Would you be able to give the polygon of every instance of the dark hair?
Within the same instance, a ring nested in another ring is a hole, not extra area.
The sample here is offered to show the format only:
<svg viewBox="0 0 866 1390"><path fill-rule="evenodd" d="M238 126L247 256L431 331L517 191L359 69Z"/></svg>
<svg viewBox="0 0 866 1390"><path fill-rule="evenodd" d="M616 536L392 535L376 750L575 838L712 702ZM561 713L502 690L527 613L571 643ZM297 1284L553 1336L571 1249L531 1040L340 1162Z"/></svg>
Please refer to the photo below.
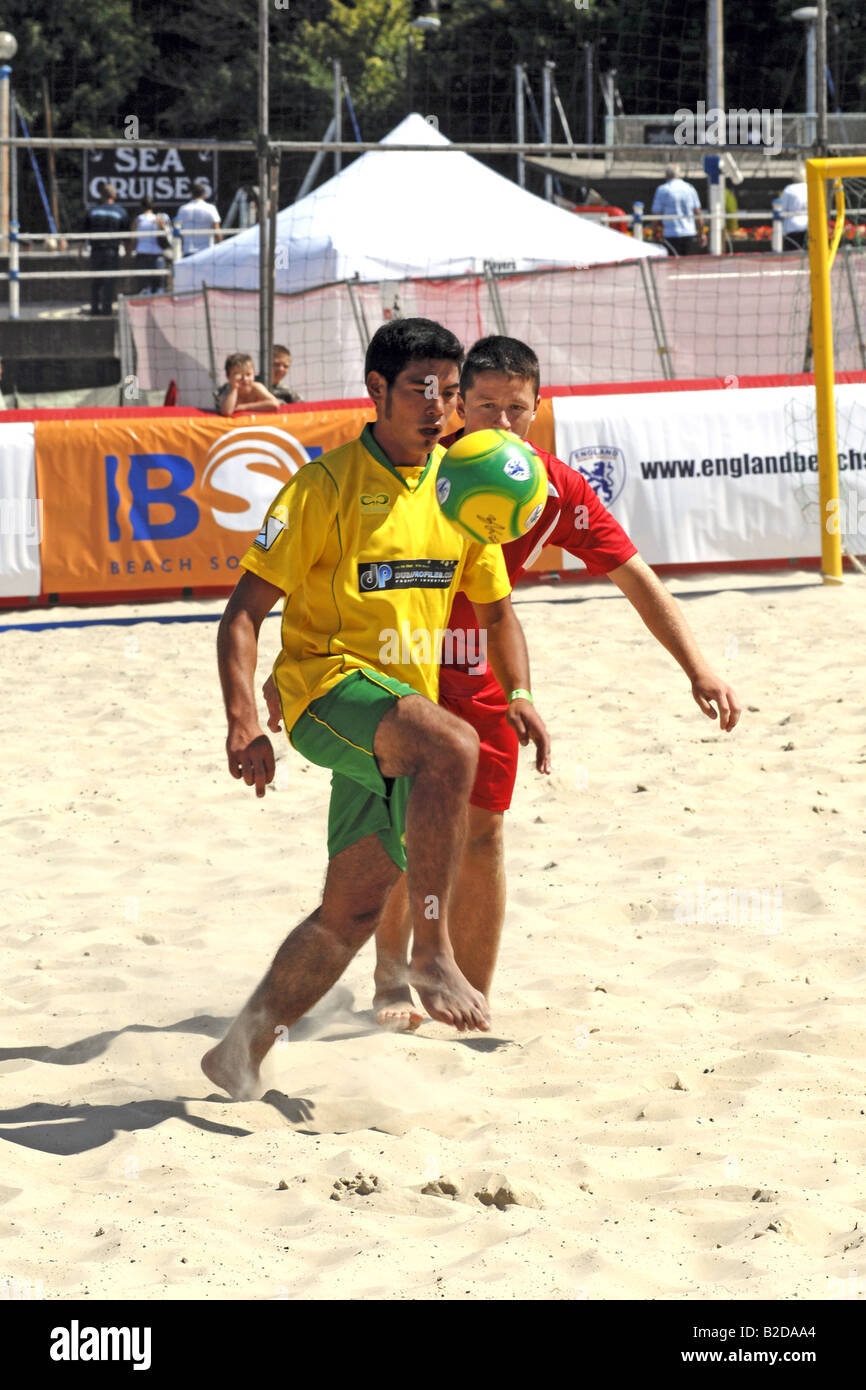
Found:
<svg viewBox="0 0 866 1390"><path fill-rule="evenodd" d="M208 184L201 180L196 180L192 185L192 191L196 197L205 197L208 192Z"/></svg>
<svg viewBox="0 0 866 1390"><path fill-rule="evenodd" d="M365 378L373 371L380 373L390 388L406 365L414 360L437 359L454 362L459 368L463 361L463 346L452 332L436 322L423 317L393 319L380 327L371 340L366 353L364 370Z"/></svg>
<svg viewBox="0 0 866 1390"><path fill-rule="evenodd" d="M461 394L465 397L466 393L473 385L478 374L489 371L518 376L532 382L534 394L537 398L540 387L540 367L536 353L521 340L501 335L491 335L476 341L467 355L461 372L460 385Z"/></svg>
<svg viewBox="0 0 866 1390"><path fill-rule="evenodd" d="M274 344L272 348L272 356L277 353L281 353L290 357L292 356L290 349L284 345L278 344Z"/></svg>
<svg viewBox="0 0 866 1390"><path fill-rule="evenodd" d="M236 352L229 355L225 361L225 368L226 376L234 368L244 366L248 363L254 365L252 356L244 352Z"/></svg>

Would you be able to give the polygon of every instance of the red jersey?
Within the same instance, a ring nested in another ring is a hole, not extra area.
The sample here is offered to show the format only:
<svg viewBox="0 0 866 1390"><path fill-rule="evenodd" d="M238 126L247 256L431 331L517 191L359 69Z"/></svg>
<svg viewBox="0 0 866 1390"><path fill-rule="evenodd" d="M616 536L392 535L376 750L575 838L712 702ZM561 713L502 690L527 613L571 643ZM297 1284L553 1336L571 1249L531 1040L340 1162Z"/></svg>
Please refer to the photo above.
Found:
<svg viewBox="0 0 866 1390"><path fill-rule="evenodd" d="M548 473L548 498L540 519L526 535L503 545L503 555L512 585L537 559L545 545L557 545L583 561L591 575L607 574L638 552L624 530L603 505L585 477L548 452L535 448ZM480 660L480 639L474 608L464 593L459 591L454 600L448 626L452 636L450 651L447 642L443 649L440 671L440 691L467 691L466 681L456 675L470 675L481 683L481 676L494 679L484 660ZM440 440L445 449L462 435L462 430Z"/></svg>

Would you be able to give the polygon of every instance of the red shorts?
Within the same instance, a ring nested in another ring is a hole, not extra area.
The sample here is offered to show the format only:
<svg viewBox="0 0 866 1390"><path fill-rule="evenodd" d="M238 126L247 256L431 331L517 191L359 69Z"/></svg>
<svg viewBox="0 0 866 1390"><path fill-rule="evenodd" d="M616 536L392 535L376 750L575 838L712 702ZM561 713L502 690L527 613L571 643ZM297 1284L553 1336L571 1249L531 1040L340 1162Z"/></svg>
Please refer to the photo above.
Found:
<svg viewBox="0 0 866 1390"><path fill-rule="evenodd" d="M477 773L470 797L470 804L493 812L503 812L509 809L517 774L519 743L516 732L506 720L507 702L504 693L490 670L481 677L443 667L440 671L439 704L469 723L477 731L481 743Z"/></svg>

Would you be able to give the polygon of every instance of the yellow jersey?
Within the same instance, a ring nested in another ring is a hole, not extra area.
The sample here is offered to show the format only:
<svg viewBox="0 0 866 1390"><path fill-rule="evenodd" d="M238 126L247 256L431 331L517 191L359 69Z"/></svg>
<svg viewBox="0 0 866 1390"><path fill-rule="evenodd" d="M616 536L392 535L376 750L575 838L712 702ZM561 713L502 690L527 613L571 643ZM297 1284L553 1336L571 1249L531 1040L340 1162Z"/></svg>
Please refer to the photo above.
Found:
<svg viewBox="0 0 866 1390"><path fill-rule="evenodd" d="M384 672L436 702L441 645L454 597L461 590L473 601L492 604L512 590L500 546L473 543L442 514L436 496L437 470L444 450L437 444L423 466L397 469L379 447L368 424L359 438L306 463L278 493L258 534L241 561L243 567L286 592L281 631L282 649L273 668L288 731L311 702L356 668Z"/></svg>

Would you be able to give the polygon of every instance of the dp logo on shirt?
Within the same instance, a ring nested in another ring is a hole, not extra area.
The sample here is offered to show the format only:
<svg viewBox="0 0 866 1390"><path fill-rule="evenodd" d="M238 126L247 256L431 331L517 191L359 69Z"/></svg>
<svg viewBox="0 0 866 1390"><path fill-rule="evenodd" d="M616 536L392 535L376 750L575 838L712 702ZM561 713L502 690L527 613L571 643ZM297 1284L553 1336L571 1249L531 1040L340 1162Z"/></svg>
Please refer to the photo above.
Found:
<svg viewBox="0 0 866 1390"><path fill-rule="evenodd" d="M369 591L386 588L393 577L393 571L390 565L373 562L359 565L359 585L362 590Z"/></svg>

